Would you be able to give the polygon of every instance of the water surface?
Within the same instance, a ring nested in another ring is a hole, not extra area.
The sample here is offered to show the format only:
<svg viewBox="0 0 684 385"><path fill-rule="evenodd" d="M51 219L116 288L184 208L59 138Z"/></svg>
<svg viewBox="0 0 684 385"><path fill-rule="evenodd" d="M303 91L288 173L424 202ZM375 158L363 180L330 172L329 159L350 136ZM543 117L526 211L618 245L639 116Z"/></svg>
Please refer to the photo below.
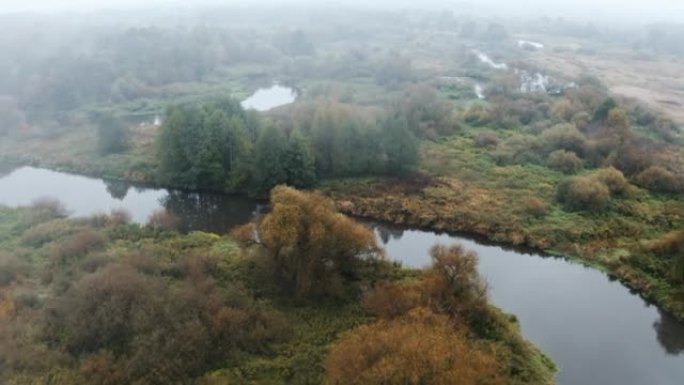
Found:
<svg viewBox="0 0 684 385"><path fill-rule="evenodd" d="M81 217L110 212L115 209L123 209L131 214L132 220L138 223L145 223L155 211L166 209L181 217L183 231L199 230L221 233L249 221L261 206L253 200L241 197L218 194L203 193L174 190L136 187L125 182L109 181L30 167L21 167L0 178L0 204L11 206L27 206L40 199L51 198L59 200L73 217Z"/></svg>
<svg viewBox="0 0 684 385"><path fill-rule="evenodd" d="M268 88L262 88L258 90L248 98L242 102L242 107L246 109L253 109L259 111L266 111L274 108L292 103L296 100L297 93L294 89L278 85L274 85Z"/></svg>

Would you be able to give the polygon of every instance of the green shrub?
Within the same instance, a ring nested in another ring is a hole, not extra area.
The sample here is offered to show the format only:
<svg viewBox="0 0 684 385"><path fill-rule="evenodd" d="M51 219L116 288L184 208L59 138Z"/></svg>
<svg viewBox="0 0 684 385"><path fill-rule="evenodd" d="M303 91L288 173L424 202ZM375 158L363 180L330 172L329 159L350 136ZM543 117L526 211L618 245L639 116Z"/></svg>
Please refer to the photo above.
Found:
<svg viewBox="0 0 684 385"><path fill-rule="evenodd" d="M25 267L17 258L5 255L0 255L0 287L8 286L14 282L25 270Z"/></svg>
<svg viewBox="0 0 684 385"><path fill-rule="evenodd" d="M557 201L565 206L565 208L574 211L589 211L598 212L606 209L611 197L609 188L597 179L589 177L573 177L565 180L558 186L557 193Z"/></svg>
<svg viewBox="0 0 684 385"><path fill-rule="evenodd" d="M586 137L579 131L575 125L571 124L563 123L554 126L542 133L541 138L542 144L549 153L555 150L562 149L575 152L577 154L583 155L586 149Z"/></svg>
<svg viewBox="0 0 684 385"><path fill-rule="evenodd" d="M548 212L549 207L547 203L540 199L536 198L530 198L524 201L524 209L526 213L532 216L537 218L545 216Z"/></svg>
<svg viewBox="0 0 684 385"><path fill-rule="evenodd" d="M498 136L493 132L481 132L475 139L475 144L479 147L495 147L499 144Z"/></svg>
<svg viewBox="0 0 684 385"><path fill-rule="evenodd" d="M667 193L676 193L684 191L684 181L682 177L678 177L672 172L660 166L652 166L640 173L636 178L636 183L640 186L648 189L652 191Z"/></svg>
<svg viewBox="0 0 684 385"><path fill-rule="evenodd" d="M566 174L574 174L580 171L583 166L582 161L575 152L563 150L556 150L550 154L548 159L548 163L550 167Z"/></svg>
<svg viewBox="0 0 684 385"><path fill-rule="evenodd" d="M477 104L470 107L465 113L463 117L464 121L470 125L479 127L487 125L492 122L493 118L491 112L481 105Z"/></svg>
<svg viewBox="0 0 684 385"><path fill-rule="evenodd" d="M594 176L596 179L600 181L607 186L610 191L611 195L619 195L625 193L628 188L629 188L630 184L629 182L621 172L613 167L608 167L597 172Z"/></svg>

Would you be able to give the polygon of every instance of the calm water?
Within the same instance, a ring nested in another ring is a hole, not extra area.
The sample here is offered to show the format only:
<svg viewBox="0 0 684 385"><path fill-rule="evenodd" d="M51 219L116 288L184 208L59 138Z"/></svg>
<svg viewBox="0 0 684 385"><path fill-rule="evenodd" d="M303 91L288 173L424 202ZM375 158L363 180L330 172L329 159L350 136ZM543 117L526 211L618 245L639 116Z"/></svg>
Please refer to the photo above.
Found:
<svg viewBox="0 0 684 385"><path fill-rule="evenodd" d="M480 254L480 271L489 283L492 302L519 318L524 334L550 356L560 366L559 385L679 385L684 383L684 326L644 301L617 282L610 280L605 274L559 259L513 251L454 236L379 224L370 223L390 257L412 267L422 267L430 264L428 249L436 243L448 244L459 242ZM130 212L136 221L145 222L151 213L164 207L181 217L186 230L202 230L224 233L234 226L245 223L257 213L260 205L248 199L210 194L137 188L124 184L27 167L12 171L0 169L0 204L13 206L26 205L41 197L52 197L61 200L75 217L110 211L114 208L123 208Z"/></svg>
<svg viewBox="0 0 684 385"><path fill-rule="evenodd" d="M153 212L162 209L166 209L178 215L182 221L182 228L187 231L198 230L222 233L235 226L246 223L261 207L255 201L242 197L161 189L135 187L124 182L108 181L29 167L23 167L3 176L0 172L0 204L11 206L26 206L39 199L46 198L55 198L62 202L71 215L79 217L102 213L107 213L114 209L123 209L130 213L134 222L145 223Z"/></svg>
<svg viewBox="0 0 684 385"><path fill-rule="evenodd" d="M242 102L242 107L246 109L253 109L259 111L266 111L281 106L289 104L294 102L297 96L297 92L294 89L277 85L275 85L268 88L261 88L248 98Z"/></svg>
<svg viewBox="0 0 684 385"><path fill-rule="evenodd" d="M427 231L413 230L373 223L376 233L391 258L402 261L405 266L423 267L429 264L429 248L436 243L451 244L457 241L480 255L479 270L489 283L491 301L504 310L517 316L521 324L524 335L538 346L556 362L560 369L558 385L680 385L684 383L684 326L654 306L650 306L618 282L610 280L604 273L559 259L507 250L497 246L486 245L467 239Z"/></svg>

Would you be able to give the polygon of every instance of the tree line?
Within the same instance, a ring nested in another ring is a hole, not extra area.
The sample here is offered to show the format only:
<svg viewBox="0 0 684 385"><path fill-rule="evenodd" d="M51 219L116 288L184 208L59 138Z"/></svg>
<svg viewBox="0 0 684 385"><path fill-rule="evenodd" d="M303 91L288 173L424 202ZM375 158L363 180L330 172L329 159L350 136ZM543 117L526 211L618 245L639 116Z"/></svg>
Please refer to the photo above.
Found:
<svg viewBox="0 0 684 385"><path fill-rule="evenodd" d="M203 103L178 105L169 107L158 139L159 179L160 183L191 188L262 194L277 185L285 184L300 188L310 187L323 178L355 177L373 175L402 175L410 172L418 162L418 139L410 129L407 117L398 111L366 117L359 116L346 105L328 102L318 102L306 107L312 109L302 116L295 113L287 119L280 119L276 122L244 110L237 101L226 99L218 99Z"/></svg>

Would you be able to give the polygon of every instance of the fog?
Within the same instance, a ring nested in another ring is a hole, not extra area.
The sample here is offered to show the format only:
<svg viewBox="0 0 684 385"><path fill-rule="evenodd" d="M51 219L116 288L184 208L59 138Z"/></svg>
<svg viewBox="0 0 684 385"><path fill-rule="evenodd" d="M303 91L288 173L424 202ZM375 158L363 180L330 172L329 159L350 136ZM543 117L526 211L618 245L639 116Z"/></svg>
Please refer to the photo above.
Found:
<svg viewBox="0 0 684 385"><path fill-rule="evenodd" d="M420 2L404 0L381 0L372 2L357 0L332 0L324 1L302 0L232 0L228 1L210 0L187 1L175 0L151 0L142 2L131 0L30 0L26 1L14 0L2 0L0 4L0 12L37 11L88 11L117 8L153 7L217 5L249 5L253 6L260 5L280 6L285 5L314 5L318 7L344 6L381 8L390 10L416 8L442 10L451 10L459 13L496 16L501 17L560 17L580 20L622 23L681 22L684 18L684 2L677 0L628 1L616 0L577 0L573 1L525 0L512 1L502 0L482 0L478 1L458 0L445 1L429 0Z"/></svg>

